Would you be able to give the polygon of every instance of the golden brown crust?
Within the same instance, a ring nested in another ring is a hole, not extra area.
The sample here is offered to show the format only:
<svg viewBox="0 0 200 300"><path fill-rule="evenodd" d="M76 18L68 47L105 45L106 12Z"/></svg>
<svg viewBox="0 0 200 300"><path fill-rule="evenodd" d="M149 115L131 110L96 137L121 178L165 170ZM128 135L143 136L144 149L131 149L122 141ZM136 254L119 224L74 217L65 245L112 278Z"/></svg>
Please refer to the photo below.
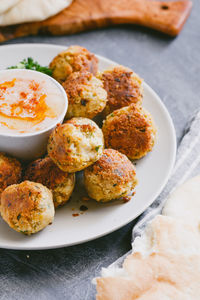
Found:
<svg viewBox="0 0 200 300"><path fill-rule="evenodd" d="M37 184L27 181L25 181L20 184L12 185L7 188L2 194L1 199L1 204L2 216L8 223L13 229L21 218L27 223L31 222L32 216L30 212L34 212L34 211L38 210L38 205L42 196L41 190L37 186Z"/></svg>
<svg viewBox="0 0 200 300"><path fill-rule="evenodd" d="M105 149L101 158L91 166L84 170L84 184L89 196L97 201L107 202L113 199L118 199L121 197L127 196L136 187L137 181L135 169L133 165L126 156L115 150L111 149Z"/></svg>
<svg viewBox="0 0 200 300"><path fill-rule="evenodd" d="M81 71L79 72L75 72L69 75L65 82L62 84L67 94L68 98L68 108L66 116L66 119L69 119L73 117L86 117L92 119L105 108L107 100L107 94L103 86L102 81L97 78L92 74L86 71Z"/></svg>
<svg viewBox="0 0 200 300"><path fill-rule="evenodd" d="M50 64L50 67L53 71L53 77L61 83L65 81L68 76L73 72L82 71L87 71L95 75L97 75L96 74L98 70L98 60L96 56L92 53L86 49L80 46L70 46L67 50L60 53L54 58Z"/></svg>
<svg viewBox="0 0 200 300"><path fill-rule="evenodd" d="M23 202L23 216L27 218L29 218L30 214L30 210L31 211L38 207L38 205L41 195L41 191L32 182L31 185L28 181L24 181L19 185L12 185L12 187L6 189L6 191L2 193L2 198L1 202L2 206L7 207L9 207L9 216L12 223L14 218L20 213L21 213L21 205Z"/></svg>
<svg viewBox="0 0 200 300"><path fill-rule="evenodd" d="M7 186L14 184L19 183L21 179L22 168L20 163L17 159L9 157L6 155L2 153L0 153L0 195Z"/></svg>
<svg viewBox="0 0 200 300"><path fill-rule="evenodd" d="M141 105L142 97L142 90L141 85L142 81L137 75L132 72L134 71L124 67L120 66L112 69L113 70L108 70L102 73L100 77L104 84L104 88L107 92L108 96L108 101L105 110L106 115L119 108L127 106L133 103L134 104Z"/></svg>
<svg viewBox="0 0 200 300"><path fill-rule="evenodd" d="M70 143L70 141L65 135L65 131L69 133L70 132L68 124L58 124L56 128L52 133L49 138L48 147L47 146L48 152L48 153L51 158L57 165L61 170L63 170L62 166L67 162L68 165L73 165L73 159L70 157L71 149L67 147L66 143L69 141Z"/></svg>
<svg viewBox="0 0 200 300"><path fill-rule="evenodd" d="M104 135L105 143L105 147L115 149L126 155L131 159L138 159L142 157L152 150L154 143L156 130L153 124L153 121L148 113L141 109L139 109L133 104L129 105L131 106L117 110L108 116L104 122L102 130Z"/></svg>
<svg viewBox="0 0 200 300"><path fill-rule="evenodd" d="M123 184L128 182L134 178L136 174L135 169L133 165L130 160L128 160L126 156L115 150L111 149L104 149L103 154L97 162L90 166L85 170L85 175L89 174L91 172L100 176L102 180L115 180L115 183L118 183Z"/></svg>
<svg viewBox="0 0 200 300"><path fill-rule="evenodd" d="M8 224L10 227L19 232L23 232L25 234L31 234L36 232L42 229L46 226L52 221L54 214L54 208L53 204L52 193L44 186L42 184L28 181L24 181L23 183L11 185L4 190L1 196L1 214L3 218Z"/></svg>
<svg viewBox="0 0 200 300"><path fill-rule="evenodd" d="M76 98L81 95L82 91L84 90L84 86L82 85L87 85L90 80L91 80L92 76L92 74L86 71L82 71L84 72L75 72L70 75L69 76L66 81L62 84L67 94L69 103L73 104L74 103ZM84 103L80 103L83 105L84 105Z"/></svg>
<svg viewBox="0 0 200 300"><path fill-rule="evenodd" d="M39 159L29 164L25 172L24 179L25 180L33 181L34 182L38 182L42 184L50 189L54 189L57 185L62 184L68 174L59 169L50 157L46 157L42 159Z"/></svg>
<svg viewBox="0 0 200 300"><path fill-rule="evenodd" d="M75 182L75 174L71 173L71 174L64 172L60 169L57 166L52 160L49 156L42 159L39 159L29 164L25 172L24 180L27 180L40 183L52 190L54 203L55 207L65 204L69 199L73 190Z"/></svg>
<svg viewBox="0 0 200 300"><path fill-rule="evenodd" d="M97 128L92 124L96 124L95 123L87 122L89 123L81 124L77 123L77 119L79 119L77 118L73 118L69 120L64 124L71 124L76 127L81 129L81 131L86 132L89 134L94 132L93 131ZM79 118L80 119L85 119L83 118Z"/></svg>
<svg viewBox="0 0 200 300"><path fill-rule="evenodd" d="M72 173L83 169L90 165L97 160L100 156L103 150L104 146L103 135L100 129L93 121L86 118L72 118L65 123L57 126L50 136L47 148L48 153L51 158L57 165L60 169L66 172Z"/></svg>

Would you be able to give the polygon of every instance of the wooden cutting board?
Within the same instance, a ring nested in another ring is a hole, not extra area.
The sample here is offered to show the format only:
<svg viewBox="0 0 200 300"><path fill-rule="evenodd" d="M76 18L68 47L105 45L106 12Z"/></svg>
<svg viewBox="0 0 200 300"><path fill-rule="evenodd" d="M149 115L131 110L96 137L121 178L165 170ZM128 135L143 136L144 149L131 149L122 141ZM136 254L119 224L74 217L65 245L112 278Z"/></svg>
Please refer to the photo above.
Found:
<svg viewBox="0 0 200 300"><path fill-rule="evenodd" d="M91 29L99 28L119 24L135 24L148 27L165 33L172 36L176 36L181 30L185 22L188 17L192 7L192 2L188 0L170 1L160 2L162 1L136 0L74 0L71 5L60 13L42 22L35 22L16 25L3 27L0 27L0 42L19 37L30 35L38 35L43 34L60 35L71 34Z"/></svg>

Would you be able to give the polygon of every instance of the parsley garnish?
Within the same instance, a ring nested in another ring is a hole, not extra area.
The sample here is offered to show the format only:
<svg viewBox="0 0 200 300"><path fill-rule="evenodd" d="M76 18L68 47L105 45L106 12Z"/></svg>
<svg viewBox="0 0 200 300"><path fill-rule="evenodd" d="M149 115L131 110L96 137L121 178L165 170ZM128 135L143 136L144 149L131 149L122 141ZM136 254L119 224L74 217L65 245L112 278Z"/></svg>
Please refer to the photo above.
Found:
<svg viewBox="0 0 200 300"><path fill-rule="evenodd" d="M101 146L97 146L96 148L95 146L95 149L98 153L98 151Z"/></svg>
<svg viewBox="0 0 200 300"><path fill-rule="evenodd" d="M29 57L28 58L23 60L16 65L14 66L9 67L8 69L26 69L33 70L44 73L50 76L52 75L52 70L45 66L41 66L38 62L33 60L33 58Z"/></svg>

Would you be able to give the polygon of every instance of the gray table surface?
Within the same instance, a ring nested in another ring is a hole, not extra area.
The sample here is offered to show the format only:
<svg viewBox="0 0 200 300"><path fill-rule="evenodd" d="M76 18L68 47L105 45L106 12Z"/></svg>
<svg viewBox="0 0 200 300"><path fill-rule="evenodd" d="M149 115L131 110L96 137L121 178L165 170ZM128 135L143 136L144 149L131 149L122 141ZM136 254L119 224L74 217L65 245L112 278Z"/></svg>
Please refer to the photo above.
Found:
<svg viewBox="0 0 200 300"><path fill-rule="evenodd" d="M131 26L123 26L84 33L71 36L53 37L46 36L40 37L28 37L10 41L6 44L23 43L49 43L61 45L79 44L98 54L105 56L119 63L130 67L143 77L148 84L158 93L168 109L173 119L179 141L183 133L185 125L192 114L199 106L200 102L200 50L200 20L199 16L200 6L200 1L196 1L191 15L181 34L177 38L173 39L152 31ZM131 248L131 231L135 221L113 233L99 239L80 245L61 249L44 251L17 251L0 249L0 299L27 299L39 299L43 300L60 299L74 300L95 299L95 288L91 283L91 279L99 274L101 267L106 267Z"/></svg>

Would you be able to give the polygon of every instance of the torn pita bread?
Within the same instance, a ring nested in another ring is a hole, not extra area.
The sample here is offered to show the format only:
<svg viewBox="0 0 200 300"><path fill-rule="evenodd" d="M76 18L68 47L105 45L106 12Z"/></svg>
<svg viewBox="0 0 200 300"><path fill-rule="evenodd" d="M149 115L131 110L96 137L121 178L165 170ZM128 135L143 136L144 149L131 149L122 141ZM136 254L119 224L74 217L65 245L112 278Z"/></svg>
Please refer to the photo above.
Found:
<svg viewBox="0 0 200 300"><path fill-rule="evenodd" d="M168 255L152 254L146 258L142 258L140 254L133 254L128 257L125 262L124 268L127 273L127 277L111 277L97 278L97 300L195 300L200 299L200 282L199 278L200 266L200 255L185 256L177 255Z"/></svg>
<svg viewBox="0 0 200 300"><path fill-rule="evenodd" d="M194 225L199 231L200 229L200 176L196 176L180 186L171 194L167 200L162 212L163 215L174 217L184 221L188 224Z"/></svg>
<svg viewBox="0 0 200 300"><path fill-rule="evenodd" d="M171 217L167 217L158 215L153 220L147 227L142 237L137 237L133 244L133 253L141 253L141 255L145 257L153 253L176 254L185 255L200 254L200 237L199 233L195 230L193 226L184 223L180 220L175 219Z"/></svg>
<svg viewBox="0 0 200 300"><path fill-rule="evenodd" d="M186 225L182 222L169 217L161 216L157 216L147 228L142 238L138 238L136 244L134 242L133 253L125 259L122 269L104 269L103 273L104 277L96 278L97 290L97 300L188 300L195 300L200 299L200 282L199 278L200 266L200 240L198 232L192 227Z"/></svg>
<svg viewBox="0 0 200 300"><path fill-rule="evenodd" d="M0 26L4 26L22 23L29 22L37 21L41 21L46 19L58 13L67 7L71 4L72 0L20 0L20 1L16 3L17 4L11 7L11 8L0 15Z"/></svg>
<svg viewBox="0 0 200 300"><path fill-rule="evenodd" d="M9 10L10 9L14 6L19 2L22 0L0 0L0 14L2 14Z"/></svg>

